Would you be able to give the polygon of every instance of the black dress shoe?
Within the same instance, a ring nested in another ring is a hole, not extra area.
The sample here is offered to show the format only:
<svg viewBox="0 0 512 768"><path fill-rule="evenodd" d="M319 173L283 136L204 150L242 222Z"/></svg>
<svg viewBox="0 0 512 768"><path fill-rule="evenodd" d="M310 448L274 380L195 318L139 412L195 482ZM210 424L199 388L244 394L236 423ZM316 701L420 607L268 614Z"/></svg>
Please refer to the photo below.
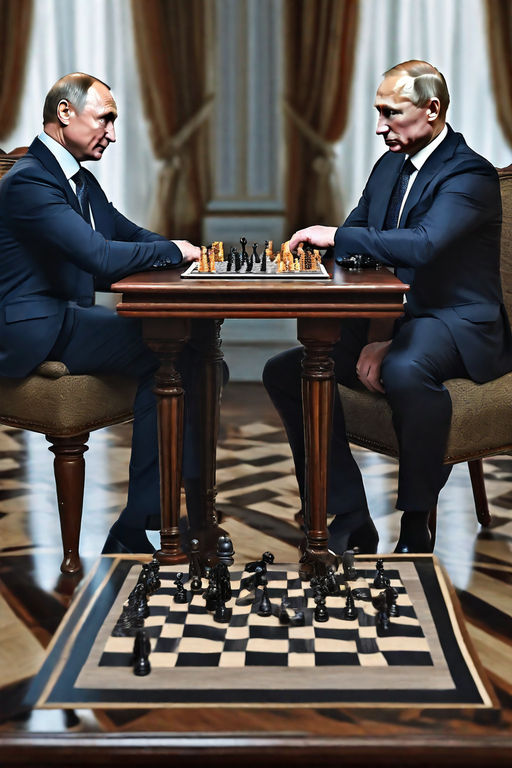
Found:
<svg viewBox="0 0 512 768"><path fill-rule="evenodd" d="M369 520L350 534L347 545L347 549L358 549L359 553L364 554L376 554L379 540L379 536L376 528L372 520Z"/></svg>
<svg viewBox="0 0 512 768"><path fill-rule="evenodd" d="M394 550L394 553L401 554L412 554L431 553L433 549L432 541L430 533L427 528L427 532L417 531L412 539L400 537Z"/></svg>

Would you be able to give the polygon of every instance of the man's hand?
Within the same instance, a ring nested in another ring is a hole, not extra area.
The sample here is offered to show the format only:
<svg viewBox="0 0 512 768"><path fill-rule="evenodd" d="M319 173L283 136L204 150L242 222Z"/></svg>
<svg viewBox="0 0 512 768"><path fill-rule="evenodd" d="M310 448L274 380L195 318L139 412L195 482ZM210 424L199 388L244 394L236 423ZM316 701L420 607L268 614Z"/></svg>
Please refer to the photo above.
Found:
<svg viewBox="0 0 512 768"><path fill-rule="evenodd" d="M289 242L289 247L291 251L295 250L298 244L302 242L311 244L320 249L326 248L334 245L334 238L337 227L329 227L321 225L315 225L299 230L293 234Z"/></svg>
<svg viewBox="0 0 512 768"><path fill-rule="evenodd" d="M182 262L184 264L190 263L194 261L199 261L201 254L201 250L199 247L192 245L189 241L183 240L172 240L172 242L179 248L181 252L183 257Z"/></svg>
<svg viewBox="0 0 512 768"><path fill-rule="evenodd" d="M391 344L391 340L374 342L367 344L361 351L356 367L356 372L359 379L364 386L371 391L375 392L386 393L381 383L380 374L382 362L388 351Z"/></svg>

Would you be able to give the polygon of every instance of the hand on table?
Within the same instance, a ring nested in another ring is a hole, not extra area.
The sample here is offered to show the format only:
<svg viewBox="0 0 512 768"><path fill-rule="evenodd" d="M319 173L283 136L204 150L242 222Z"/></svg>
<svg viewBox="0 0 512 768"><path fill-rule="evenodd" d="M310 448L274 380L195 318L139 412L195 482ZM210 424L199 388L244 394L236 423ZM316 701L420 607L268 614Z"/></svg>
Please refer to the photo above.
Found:
<svg viewBox="0 0 512 768"><path fill-rule="evenodd" d="M289 247L291 251L295 250L298 244L302 242L310 244L320 249L326 248L334 245L334 238L337 228L320 225L315 225L299 230L293 234L289 242Z"/></svg>
<svg viewBox="0 0 512 768"><path fill-rule="evenodd" d="M356 373L361 383L372 392L386 393L382 385L380 375L382 362L388 351L391 343L391 339L386 341L378 341L367 344L361 351L359 358L356 365Z"/></svg>

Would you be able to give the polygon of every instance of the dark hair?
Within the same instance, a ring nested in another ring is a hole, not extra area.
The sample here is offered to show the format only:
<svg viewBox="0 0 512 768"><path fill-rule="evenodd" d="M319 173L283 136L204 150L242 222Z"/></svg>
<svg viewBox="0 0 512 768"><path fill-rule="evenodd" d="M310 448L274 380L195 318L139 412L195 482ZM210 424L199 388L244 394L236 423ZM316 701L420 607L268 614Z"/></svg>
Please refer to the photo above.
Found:
<svg viewBox="0 0 512 768"><path fill-rule="evenodd" d="M450 102L450 98L445 78L439 70L427 62L419 60L410 60L396 65L384 73L384 77L405 75L403 83L399 80L397 84L398 89L415 105L421 107L427 104L430 99L435 98L439 99L440 105L440 117L444 119Z"/></svg>
<svg viewBox="0 0 512 768"><path fill-rule="evenodd" d="M109 88L111 87L97 78L84 73L72 73L62 77L51 88L46 97L43 109L43 124L54 122L57 120L57 109L58 105L61 100L66 100L75 108L78 113L82 111L85 105L88 91L93 84L97 82L102 84Z"/></svg>

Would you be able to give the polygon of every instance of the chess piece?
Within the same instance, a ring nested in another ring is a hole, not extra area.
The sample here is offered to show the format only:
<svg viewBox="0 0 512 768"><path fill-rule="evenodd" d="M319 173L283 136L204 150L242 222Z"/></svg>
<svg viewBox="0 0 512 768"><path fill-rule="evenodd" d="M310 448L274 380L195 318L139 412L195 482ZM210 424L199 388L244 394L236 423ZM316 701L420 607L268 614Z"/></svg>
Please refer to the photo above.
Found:
<svg viewBox="0 0 512 768"><path fill-rule="evenodd" d="M220 536L217 543L217 548L216 555L218 562L225 564L227 566L233 565L234 559L233 560L234 550L233 545L231 539L227 536Z"/></svg>
<svg viewBox="0 0 512 768"><path fill-rule="evenodd" d="M202 595L206 602L206 610L211 612L216 610L219 593L217 582L215 574L211 568L208 572L208 587Z"/></svg>
<svg viewBox="0 0 512 768"><path fill-rule="evenodd" d="M174 597L174 602L179 604L183 604L188 602L187 594L183 584L183 575L180 571L176 576L174 583L176 586L176 591Z"/></svg>
<svg viewBox="0 0 512 768"><path fill-rule="evenodd" d="M135 615L129 606L125 605L121 614L112 632L113 637L127 637L134 636L137 630L143 623Z"/></svg>
<svg viewBox="0 0 512 768"><path fill-rule="evenodd" d="M356 569L354 567L354 550L346 550L342 555L342 565L343 569L344 577L347 581L355 581L358 577Z"/></svg>
<svg viewBox="0 0 512 768"><path fill-rule="evenodd" d="M357 619L358 615L357 609L355 606L354 599L351 588L347 586L346 602L343 613L344 618L348 620L353 620Z"/></svg>
<svg viewBox="0 0 512 768"><path fill-rule="evenodd" d="M316 605L314 613L314 617L316 621L321 623L329 621L329 615L328 610L326 606L326 596L319 592L314 596L314 600Z"/></svg>
<svg viewBox="0 0 512 768"><path fill-rule="evenodd" d="M135 637L133 655L133 671L136 676L145 676L149 674L151 670L151 667L149 659L150 649L151 651L150 641L146 630L142 629L139 629Z"/></svg>
<svg viewBox="0 0 512 768"><path fill-rule="evenodd" d="M373 582L373 586L378 589L383 589L390 584L389 580L386 576L384 571L384 567L383 560L379 558L376 563L376 567L377 571Z"/></svg>
<svg viewBox="0 0 512 768"><path fill-rule="evenodd" d="M390 617L397 617L401 614L397 605L398 593L396 589L390 585L385 587L385 592L387 607L387 612Z"/></svg>
<svg viewBox="0 0 512 768"><path fill-rule="evenodd" d="M226 608L225 602L220 595L216 606L214 617L214 621L218 623L229 623L232 613L231 609Z"/></svg>
<svg viewBox="0 0 512 768"><path fill-rule="evenodd" d="M202 591L201 571L199 547L199 541L196 539L192 539L190 543L190 549L189 558L190 562L189 571L189 576L190 588L192 593L198 593Z"/></svg>
<svg viewBox="0 0 512 768"><path fill-rule="evenodd" d="M128 597L128 606L136 618L137 618L143 621L149 614L149 610L144 584L137 583Z"/></svg>
<svg viewBox="0 0 512 768"><path fill-rule="evenodd" d="M385 591L381 591L372 601L373 605L377 612L376 621L378 630L385 632L389 629L389 621L388 606Z"/></svg>
<svg viewBox="0 0 512 768"><path fill-rule="evenodd" d="M258 610L258 615L266 617L272 615L272 606L269 597L268 592L268 588L265 583L262 588L262 596L260 604Z"/></svg>
<svg viewBox="0 0 512 768"><path fill-rule="evenodd" d="M253 243L253 252L252 257L255 263L259 264L260 262L260 257L257 251L258 243Z"/></svg>

